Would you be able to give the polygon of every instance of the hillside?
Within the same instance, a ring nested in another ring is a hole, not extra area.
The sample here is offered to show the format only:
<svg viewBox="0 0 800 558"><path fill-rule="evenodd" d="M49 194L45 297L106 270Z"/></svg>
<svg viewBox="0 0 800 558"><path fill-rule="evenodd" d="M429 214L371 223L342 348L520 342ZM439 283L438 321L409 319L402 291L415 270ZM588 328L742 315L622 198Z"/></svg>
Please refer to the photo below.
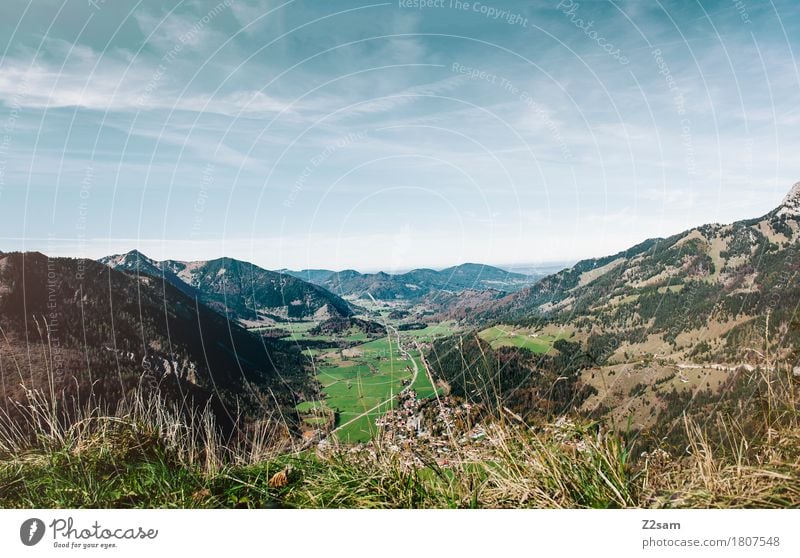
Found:
<svg viewBox="0 0 800 558"><path fill-rule="evenodd" d="M434 313L426 320L434 322L452 319L460 321L470 321L474 309L484 307L505 296L507 293L492 289L477 290L471 289L466 289L456 292L449 292L439 291L426 297L423 303Z"/></svg>
<svg viewBox="0 0 800 558"><path fill-rule="evenodd" d="M134 392L158 393L175 404L199 410L209 404L218 422L229 427L240 417L255 420L280 412L291 422L296 398L312 390L301 355L290 346L256 337L166 282L147 275L137 277L119 272L96 262L64 258L52 259L38 253L13 253L0 256L0 328L3 334L0 344L1 406L7 411L19 410L15 402L25 402L31 390L39 390L63 406L64 412L89 403L115 408Z"/></svg>
<svg viewBox="0 0 800 558"><path fill-rule="evenodd" d="M287 273L322 286L338 295L366 298L370 295L379 300L396 300L401 299L415 301L440 292L451 293L467 290L496 290L508 292L515 291L533 283L538 277L511 272L488 265L467 263L437 271L432 269L416 269L402 274L374 273L360 273L354 270L337 271L321 270L285 271Z"/></svg>
<svg viewBox="0 0 800 558"><path fill-rule="evenodd" d="M508 336L517 340L569 335L580 344L587 360L582 380L598 392L584 404L583 411L607 412L622 422L631 416L636 427L652 426L691 399L697 409L701 400L713 403L722 393L741 388L740 380L758 368L772 369L778 362L796 364L800 350L800 326L796 317L800 296L797 278L800 267L800 184L795 184L778 207L762 217L726 224L706 224L663 239L650 239L617 254L581 262L520 291L480 306L472 315L475 323L508 323Z"/></svg>
<svg viewBox="0 0 800 558"><path fill-rule="evenodd" d="M795 275L800 268L800 186L798 182L778 207L763 217L735 222L727 225L711 224L691 229L664 239L650 239L625 251L602 258L581 261L571 268L547 277L530 287L482 307L480 316L523 324L534 324L540 321L570 324L588 331L599 330L623 334L629 343L643 342L650 335L658 335L675 351L691 348L710 335L717 339L708 351L694 351L720 358L741 356L740 345L746 341L750 347L764 348L764 330L768 324L772 350L790 350L788 331L800 298Z"/></svg>
<svg viewBox="0 0 800 558"><path fill-rule="evenodd" d="M376 322L353 317L347 318L329 318L308 331L312 335L342 335L348 332L358 332L377 337L386 335L386 328L382 325Z"/></svg>
<svg viewBox="0 0 800 558"><path fill-rule="evenodd" d="M247 262L229 258L189 262L171 260L155 261L135 250L125 254L105 257L99 261L117 270L165 278L164 280L187 294L198 297L202 302L226 316L244 323L272 320L279 321L315 317L323 319L330 317L346 317L352 315L352 309L346 301L318 286L289 275L266 270Z"/></svg>

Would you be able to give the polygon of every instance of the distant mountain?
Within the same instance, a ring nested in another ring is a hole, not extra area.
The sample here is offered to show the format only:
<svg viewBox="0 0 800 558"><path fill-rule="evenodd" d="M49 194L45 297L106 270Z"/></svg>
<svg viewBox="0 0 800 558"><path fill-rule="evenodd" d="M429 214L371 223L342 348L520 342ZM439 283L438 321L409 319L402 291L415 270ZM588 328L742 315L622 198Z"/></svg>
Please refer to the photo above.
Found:
<svg viewBox="0 0 800 558"><path fill-rule="evenodd" d="M574 265L577 261L573 260L571 261L532 263L517 263L501 266L501 268L511 272L519 273L527 275L542 277L553 274L570 267Z"/></svg>
<svg viewBox="0 0 800 558"><path fill-rule="evenodd" d="M278 273L288 274L300 279L314 284L321 285L333 275L337 272L324 269L307 269L299 271L294 271L286 269L277 270Z"/></svg>
<svg viewBox="0 0 800 558"><path fill-rule="evenodd" d="M68 407L93 401L114 407L138 388L161 393L176 404L200 409L209 404L221 424L231 426L239 413L253 419L280 412L290 421L297 398L313 387L304 366L303 356L288 344L263 339L234 324L165 281L143 273L138 277L111 269L96 262L64 258L50 258L38 253L13 253L0 256L0 372L0 406L13 411L16 402L24 402L28 390L43 390Z"/></svg>
<svg viewBox="0 0 800 558"><path fill-rule="evenodd" d="M670 355L674 359L701 359L733 362L769 351L769 358L797 358L798 335L796 313L800 304L800 201L799 183L794 185L778 207L763 217L726 224L711 224L697 227L664 239L650 239L619 253L601 258L585 260L520 291L483 305L472 314L477 320L496 320L523 324L552 323L567 324L607 338L617 353L647 352Z"/></svg>
<svg viewBox="0 0 800 558"><path fill-rule="evenodd" d="M346 270L338 272L323 270L284 271L286 273L313 282L341 296L351 296L366 298L370 295L379 300L419 300L438 292L459 292L465 290L485 290L490 289L508 292L520 289L534 282L540 277L510 272L488 265L467 263L438 271L431 269L418 269L399 274L390 274L383 272L362 274L354 270Z"/></svg>
<svg viewBox="0 0 800 558"><path fill-rule="evenodd" d="M186 294L197 297L204 303L227 316L245 323L256 322L266 319L283 320L316 317L320 319L331 317L347 317L353 314L350 304L319 286L308 283L291 275L266 270L247 262L229 258L189 262L171 260L161 261L152 260L135 250L125 254L110 256L98 261L115 269L131 273L160 277Z"/></svg>

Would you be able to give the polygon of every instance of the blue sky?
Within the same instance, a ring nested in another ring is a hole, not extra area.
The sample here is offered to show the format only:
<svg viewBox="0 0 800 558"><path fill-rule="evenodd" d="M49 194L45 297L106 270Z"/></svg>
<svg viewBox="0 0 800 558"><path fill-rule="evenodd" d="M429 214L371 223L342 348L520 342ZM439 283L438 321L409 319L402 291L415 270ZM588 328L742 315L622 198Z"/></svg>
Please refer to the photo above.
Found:
<svg viewBox="0 0 800 558"><path fill-rule="evenodd" d="M39 250L49 254L96 257L137 248L156 258L203 259L226 255L250 260L269 268L402 269L418 266L442 267L466 261L493 263L558 261L610 254L648 237L668 235L704 222L726 222L767 213L800 177L800 72L797 65L800 7L796 2L614 2L600 1L394 2L241 0L112 2L3 0L0 11L0 250Z"/></svg>

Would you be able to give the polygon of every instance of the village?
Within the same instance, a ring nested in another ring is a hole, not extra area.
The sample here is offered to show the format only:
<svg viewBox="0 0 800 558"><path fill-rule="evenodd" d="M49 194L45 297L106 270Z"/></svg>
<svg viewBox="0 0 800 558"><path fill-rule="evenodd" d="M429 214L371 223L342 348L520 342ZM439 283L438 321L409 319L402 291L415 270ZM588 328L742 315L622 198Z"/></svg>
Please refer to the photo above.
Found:
<svg viewBox="0 0 800 558"><path fill-rule="evenodd" d="M483 427L475 422L479 412L478 406L465 402L456 402L451 396L445 396L421 400L414 389L409 389L400 394L396 407L375 420L378 431L375 442L378 446L398 455L403 465L419 467L432 460L440 467L445 468L450 466L453 456L457 454L460 462L478 457L478 451L485 441L486 433Z"/></svg>

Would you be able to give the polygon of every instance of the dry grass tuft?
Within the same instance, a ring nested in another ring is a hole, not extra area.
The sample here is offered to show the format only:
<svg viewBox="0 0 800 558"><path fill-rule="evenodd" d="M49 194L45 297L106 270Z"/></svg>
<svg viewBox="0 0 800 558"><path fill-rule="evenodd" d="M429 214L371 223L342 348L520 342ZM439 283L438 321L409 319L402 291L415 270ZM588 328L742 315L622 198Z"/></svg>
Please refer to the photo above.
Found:
<svg viewBox="0 0 800 558"><path fill-rule="evenodd" d="M330 444L323 450L292 451L283 426L267 420L230 439L223 438L210 412L191 413L152 394L138 393L113 410L96 405L70 409L68 421L46 393L31 391L14 414L0 415L0 507L259 507L268 506L370 508L519 508L623 508L627 507L670 508L783 508L800 506L800 422L798 418L797 380L788 376L761 378L770 383L759 413L737 420L719 416L726 445L714 444L705 428L686 416L682 425L689 443L679 455L660 447L634 457L622 438L598 424L564 418L544 427L533 428L518 421L501 419L484 424L485 437L466 451L451 432L441 441L453 449L446 462L423 444L416 445L410 458L383 441L357 446Z"/></svg>

